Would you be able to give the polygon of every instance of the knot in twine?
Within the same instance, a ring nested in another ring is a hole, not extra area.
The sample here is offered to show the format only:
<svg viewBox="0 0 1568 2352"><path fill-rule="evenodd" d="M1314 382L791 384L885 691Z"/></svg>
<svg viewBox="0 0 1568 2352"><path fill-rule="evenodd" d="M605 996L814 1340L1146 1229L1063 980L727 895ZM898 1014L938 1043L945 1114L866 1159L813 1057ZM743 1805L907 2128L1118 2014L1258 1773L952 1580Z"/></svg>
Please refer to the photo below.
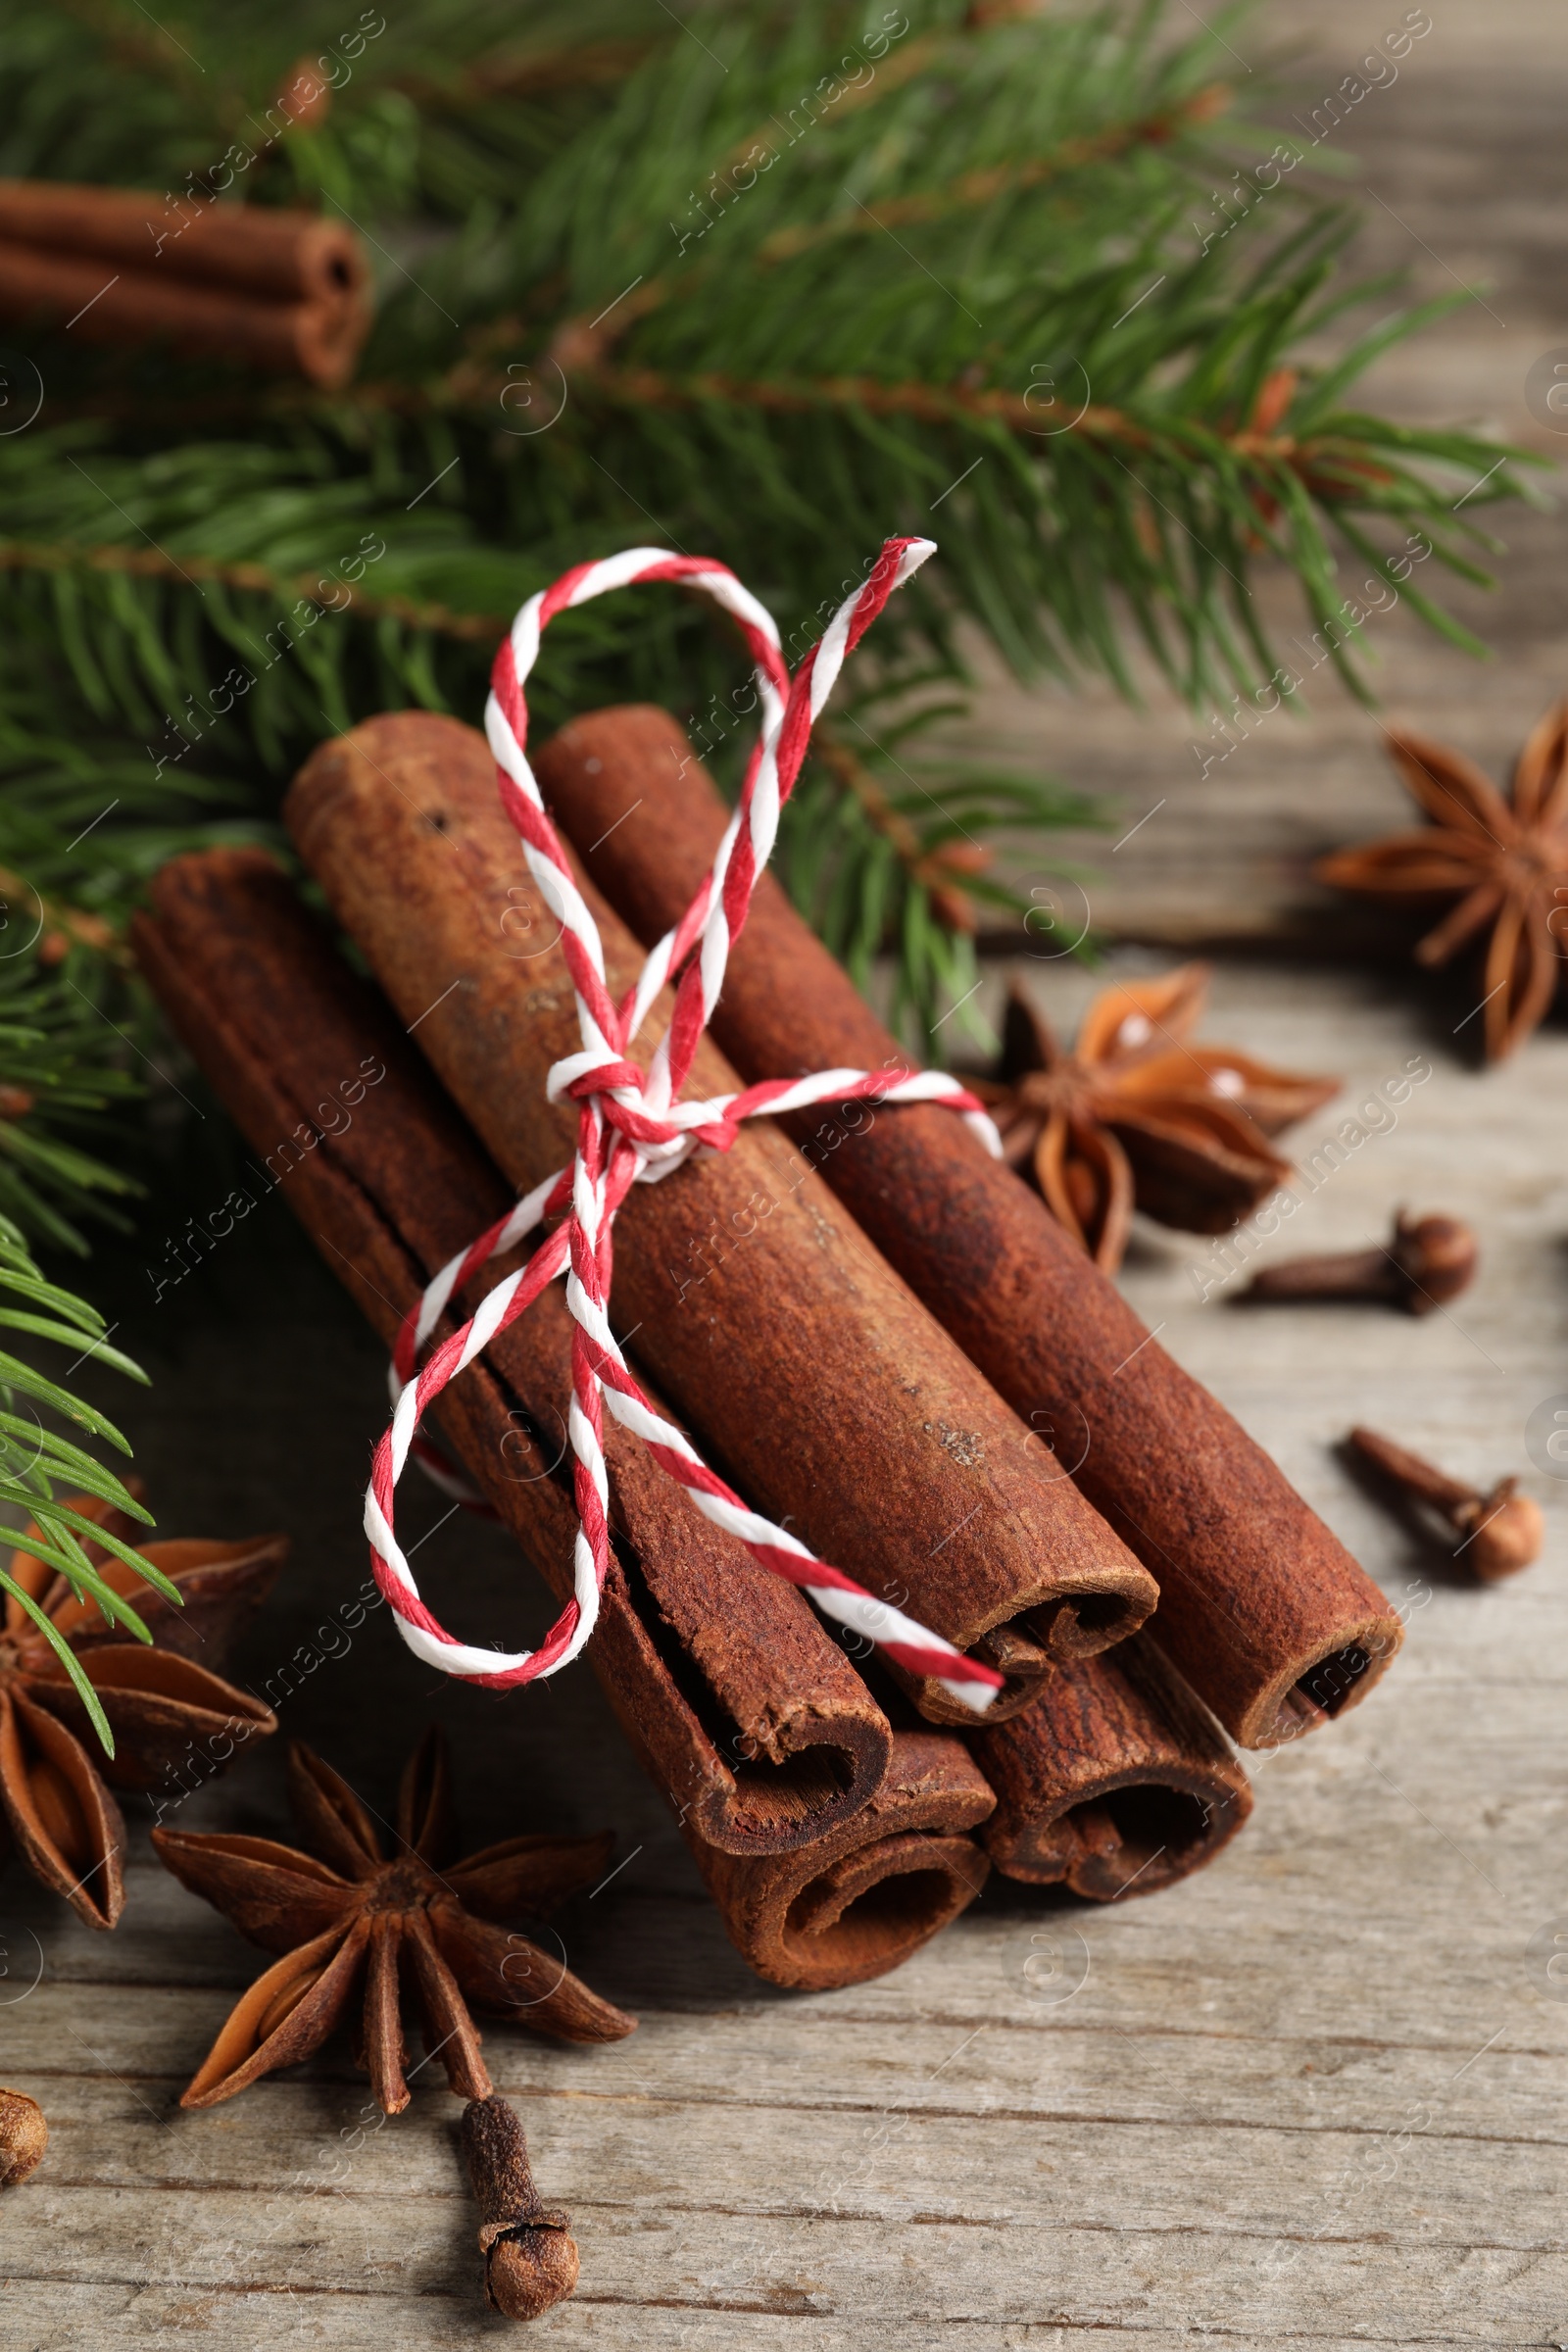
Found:
<svg viewBox="0 0 1568 2352"><path fill-rule="evenodd" d="M935 550L928 539L894 539L790 677L772 615L719 564L642 548L572 569L522 607L495 661L485 721L503 801L534 881L562 927L561 944L575 989L582 1048L551 1068L546 1094L580 1105L573 1161L531 1192L435 1277L400 1331L391 1372L395 1413L375 1451L365 1515L373 1572L406 1642L423 1662L486 1688L505 1689L554 1673L577 1655L594 1629L610 1558L607 1476L602 1440L605 1403L708 1518L739 1540L759 1564L800 1586L825 1614L875 1643L911 1675L939 1678L952 1694L981 1714L1004 1678L872 1594L747 1504L704 1463L682 1433L653 1408L627 1365L608 1322L613 1219L634 1182L662 1182L697 1151L727 1152L746 1118L825 1102L940 1102L958 1111L997 1156L1001 1142L980 1102L949 1076L938 1072L831 1070L702 1102L679 1099L740 931L819 714L845 660L892 594ZM600 932L577 888L525 754L528 713L523 691L545 626L558 612L627 585L676 581L710 596L740 626L753 660L763 720L739 802L707 876L678 925L649 953L636 985L618 1004L608 994ZM417 1427L432 1399L562 1273L575 1329L568 1435L575 1461L574 1595L537 1650L508 1653L456 1642L426 1608L393 1531L394 1491L412 1450L426 1457ZM455 1292L488 1261L562 1210L567 1212L522 1269L504 1279L417 1371L418 1355ZM671 976L678 978L673 1015L645 1074L627 1052L650 1008Z"/></svg>

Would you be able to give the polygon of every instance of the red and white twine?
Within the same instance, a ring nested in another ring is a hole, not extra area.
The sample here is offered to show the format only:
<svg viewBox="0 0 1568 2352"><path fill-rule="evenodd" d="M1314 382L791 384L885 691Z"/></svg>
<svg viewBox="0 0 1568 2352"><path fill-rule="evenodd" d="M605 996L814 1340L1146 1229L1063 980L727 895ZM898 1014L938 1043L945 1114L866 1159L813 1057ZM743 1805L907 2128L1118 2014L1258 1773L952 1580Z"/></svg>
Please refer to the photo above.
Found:
<svg viewBox="0 0 1568 2352"><path fill-rule="evenodd" d="M580 1105L574 1160L528 1195L433 1279L401 1330L392 1370L396 1410L375 1451L365 1520L375 1577L408 1644L425 1663L487 1688L506 1688L553 1673L576 1655L593 1632L610 1558L608 1485L602 1443L604 1402L710 1520L738 1539L760 1565L796 1584L828 1615L917 1676L938 1678L955 1697L982 1713L1003 1679L815 1556L799 1539L748 1507L649 1402L627 1366L608 1321L614 1217L634 1182L661 1182L697 1151L728 1151L744 1119L831 1101L943 1102L963 1116L995 1153L1001 1146L983 1106L952 1078L937 1072L832 1070L696 1102L679 1099L802 761L812 727L844 662L893 592L933 553L932 541L896 538L790 678L773 619L724 565L643 548L573 569L523 606L495 661L485 721L504 804L537 886L562 926L562 948L575 987L582 1048L550 1070L546 1096ZM705 881L678 925L650 952L635 988L617 1004L608 993L600 933L577 889L525 755L528 714L523 691L546 624L559 612L615 589L654 582L674 582L710 595L738 624L753 658L763 720L739 803ZM539 1648L510 1654L456 1642L426 1609L393 1529L394 1491L433 1398L564 1271L574 1335L569 1426L577 1515L573 1596ZM521 1271L509 1276L418 1370L418 1356L451 1298L479 1268L560 1211L567 1212ZM658 993L675 977L675 1011L645 1075L627 1052Z"/></svg>

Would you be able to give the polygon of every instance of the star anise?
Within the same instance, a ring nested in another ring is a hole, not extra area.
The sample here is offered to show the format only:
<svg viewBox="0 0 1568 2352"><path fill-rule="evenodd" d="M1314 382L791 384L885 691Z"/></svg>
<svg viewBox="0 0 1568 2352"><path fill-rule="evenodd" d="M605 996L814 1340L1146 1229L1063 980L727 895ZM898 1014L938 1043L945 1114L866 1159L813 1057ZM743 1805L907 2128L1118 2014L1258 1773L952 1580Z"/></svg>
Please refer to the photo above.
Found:
<svg viewBox="0 0 1568 2352"><path fill-rule="evenodd" d="M455 1863L446 1740L432 1729L403 1772L390 1858L369 1810L334 1770L301 1742L290 1744L289 1795L308 1852L255 1837L153 1831L160 1857L182 1884L223 1912L249 1940L282 1955L241 1998L181 2099L182 2106L207 2107L227 2099L271 2071L304 2060L323 2043L358 1995L362 1998L363 2054L376 2100L388 2115L409 2105L400 1995L410 1989L420 2014L427 2056L440 2054L451 2089L469 2101L492 2095L468 2003L567 2041L619 2039L637 2024L522 1935L495 1923L547 1910L600 1875L613 1838L516 1837Z"/></svg>
<svg viewBox="0 0 1568 2352"><path fill-rule="evenodd" d="M998 1078L974 1084L993 1109L1008 1162L1033 1178L1054 1215L1107 1272L1121 1263L1134 1205L1163 1223L1205 1234L1229 1230L1291 1173L1291 1163L1271 1149L1270 1138L1331 1098L1340 1082L1279 1071L1230 1048L1187 1043L1203 1007L1209 973L1194 963L1158 979L1113 986L1092 1001L1072 1052L1064 1051L1036 1005L1015 989L1008 1003Z"/></svg>
<svg viewBox="0 0 1568 2352"><path fill-rule="evenodd" d="M1484 931L1490 931L1483 971L1485 1052L1490 1060L1504 1058L1533 1031L1550 1005L1568 948L1568 703L1566 699L1545 713L1520 752L1509 802L1465 756L1410 733L1390 733L1386 745L1404 784L1430 819L1425 827L1332 855L1315 867L1320 880L1396 903L1455 903L1414 950L1419 962L1436 967Z"/></svg>
<svg viewBox="0 0 1568 2352"><path fill-rule="evenodd" d="M287 1538L274 1536L228 1544L197 1538L143 1544L140 1550L182 1593L184 1608L140 1585L133 1571L90 1540L83 1546L102 1579L120 1595L131 1596L153 1642L130 1640L25 1545L42 1535L33 1522L11 1559L9 1571L79 1660L114 1738L114 1754L103 1755L85 1705L50 1643L15 1597L7 1595L0 1645L0 1852L11 1842L39 1881L67 1898L89 1926L112 1929L122 1911L123 1822L109 1788L150 1790L195 1748L217 1771L233 1754L238 1725L247 1739L265 1737L277 1727L270 1709L189 1655L195 1647L220 1660L243 1621L268 1592L288 1551ZM76 1495L68 1506L119 1537L131 1534L131 1522L96 1497Z"/></svg>

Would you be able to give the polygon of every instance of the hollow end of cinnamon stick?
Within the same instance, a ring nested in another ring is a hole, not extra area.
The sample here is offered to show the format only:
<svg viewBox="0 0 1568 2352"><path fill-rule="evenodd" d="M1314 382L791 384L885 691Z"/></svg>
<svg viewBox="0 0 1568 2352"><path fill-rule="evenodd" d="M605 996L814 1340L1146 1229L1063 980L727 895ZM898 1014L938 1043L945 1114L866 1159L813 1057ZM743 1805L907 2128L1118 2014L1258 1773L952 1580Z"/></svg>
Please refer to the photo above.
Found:
<svg viewBox="0 0 1568 2352"><path fill-rule="evenodd" d="M630 1745L657 1788L667 1794L683 1833L704 1845L744 1859L795 1851L813 1845L858 1813L884 1778L892 1743L886 1718L841 1652L820 1652L803 1674L809 1700L789 1727L785 1744L760 1744L756 1661L743 1679L744 1660L711 1684L695 1668L657 1610L636 1597L636 1582L618 1561L612 1568L596 1643L588 1652ZM454 1422L454 1449L476 1480L484 1475L484 1451ZM761 1650L780 1630L774 1594L768 1593L753 1632Z"/></svg>
<svg viewBox="0 0 1568 2352"><path fill-rule="evenodd" d="M886 1770L887 1739L868 1724L865 1740L851 1740L848 1725L836 1724L815 1740L781 1755L777 1761L733 1753L737 1739L744 1744L744 1732L730 1740L729 1786L711 1807L694 1809L701 1833L734 1852L778 1852L810 1841L859 1810Z"/></svg>
<svg viewBox="0 0 1568 2352"><path fill-rule="evenodd" d="M369 303L356 296L345 300L296 306L292 316L293 350L299 372L324 390L340 390L350 379L372 321Z"/></svg>
<svg viewBox="0 0 1568 2352"><path fill-rule="evenodd" d="M981 1890L990 1867L986 1856L967 1834L992 1811L996 1798L982 1772L956 1737L924 1731L894 1733L893 1759L883 1786L857 1817L801 1853L750 1860L712 1853L689 1838L732 1941L755 1970L773 1984L819 1991L865 1982L898 1966L960 1914Z"/></svg>
<svg viewBox="0 0 1568 2352"><path fill-rule="evenodd" d="M626 1587L612 1575L598 1651L588 1650L622 1729L657 1788L667 1794L682 1829L718 1851L748 1859L808 1848L860 1812L885 1773L891 1739L884 1719L864 1692L848 1701L817 1686L824 1718L817 1738L768 1761L756 1749L755 1735L687 1670L673 1675L661 1665L667 1648L653 1618L624 1598ZM454 1450L476 1479L483 1475L483 1453L454 1424ZM563 1598L569 1588L559 1576L552 1580Z"/></svg>
<svg viewBox="0 0 1568 2352"><path fill-rule="evenodd" d="M1004 1682L987 1710L988 1723L1006 1721L1028 1707L1062 1665L1109 1650L1139 1631L1152 1614L1149 1579L1140 1569L1102 1568L1092 1589L1033 1602L958 1646L1004 1675ZM919 1678L895 1669L896 1679L927 1722L972 1731L974 1711L948 1691L939 1678Z"/></svg>
<svg viewBox="0 0 1568 2352"><path fill-rule="evenodd" d="M1026 1818L990 1834L984 1842L994 1865L1003 1875L1025 1883L1065 1885L1073 1893L1102 1902L1154 1892L1201 1869L1241 1828L1253 1806L1250 1790L1223 1786L1211 1777L1173 1766L1150 1773L1130 1772L1106 1781L1095 1797L1087 1797L1053 1817Z"/></svg>
<svg viewBox="0 0 1568 2352"><path fill-rule="evenodd" d="M1358 1625L1338 1634L1334 1642L1291 1661L1258 1693L1231 1733L1241 1746L1253 1749L1274 1747L1318 1728L1363 1700L1388 1670L1403 1642L1404 1628L1398 1617L1392 1610L1369 1615Z"/></svg>
<svg viewBox="0 0 1568 2352"><path fill-rule="evenodd" d="M1154 1891L1207 1864L1243 1827L1253 1806L1247 1776L1215 1722L1147 1635L1116 1652L1064 1671L1031 1710L1004 1727L976 1736L975 1756L998 1793L998 1806L979 1834L994 1864L1005 1876L1032 1884L1061 1884L1077 1894L1103 1902Z"/></svg>
<svg viewBox="0 0 1568 2352"><path fill-rule="evenodd" d="M682 1492L656 1467L638 1441L612 1427L606 1430L617 1569L615 1590L636 1613L640 1650L674 1703L629 1724L652 1776L703 1837L729 1852L774 1852L804 1845L859 1809L883 1779L890 1751L890 1727L855 1668L808 1606L756 1565L737 1544L696 1513ZM558 1297L530 1310L542 1314L538 1336L559 1326L560 1380L564 1399L571 1343ZM513 1367L517 1339L509 1332L498 1345L495 1361L504 1374ZM676 1722L686 1726L693 1754L681 1760L668 1750Z"/></svg>

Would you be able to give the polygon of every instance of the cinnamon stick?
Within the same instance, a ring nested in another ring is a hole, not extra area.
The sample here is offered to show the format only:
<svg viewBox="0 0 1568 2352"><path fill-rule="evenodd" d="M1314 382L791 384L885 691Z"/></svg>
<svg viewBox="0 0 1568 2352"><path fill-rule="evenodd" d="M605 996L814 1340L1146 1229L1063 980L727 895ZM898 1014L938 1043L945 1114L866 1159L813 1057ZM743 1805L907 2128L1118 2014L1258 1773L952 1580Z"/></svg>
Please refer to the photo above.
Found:
<svg viewBox="0 0 1568 2352"><path fill-rule="evenodd" d="M757 1568L660 1479L672 1524L651 1531L635 1476L637 1443L623 1436L612 1456L612 1509L644 1544L619 1543L587 1654L636 1753L666 1794L737 1949L772 1982L819 1988L866 1980L898 1964L959 1912L983 1885L989 1862L966 1835L995 1802L982 1773L955 1735L896 1734L799 1594ZM449 1255L448 1222L469 1235L493 1215L506 1190L375 995L346 968L269 858L244 850L179 858L153 882L153 911L134 923L136 953L167 1012L269 1169L280 1158L292 1208L388 1345L430 1272ZM507 1476L505 1448L516 1439L517 1387L538 1394L525 1341L550 1293L441 1398L441 1427L489 1499L562 1597L570 1590L570 1508L564 1490L545 1477L520 1486ZM345 1071L384 1070L345 1124Z"/></svg>
<svg viewBox="0 0 1568 2352"><path fill-rule="evenodd" d="M369 324L367 262L351 228L308 213L238 204L172 205L164 198L140 192L67 183L0 179L0 318L59 322L85 340L122 344L164 340L188 353L208 353L304 376L330 389L347 380Z"/></svg>
<svg viewBox="0 0 1568 2352"><path fill-rule="evenodd" d="M987 1156L957 1118L932 1105L880 1110L853 1131L816 1116L817 1131L833 1141L815 1155L825 1179L900 1273L1023 1419L1054 1442L1083 1492L1159 1580L1158 1640L1182 1674L1240 1744L1259 1747L1317 1725L1362 1698L1394 1658L1403 1630L1380 1592L1232 1415L1177 1365L1025 1185ZM676 723L664 711L638 706L577 719L535 756L537 771L560 827L578 849L591 877L642 941L658 939L677 920L710 859L728 813ZM832 1066L870 1067L906 1057L769 875L763 875L733 955L711 1033L748 1082Z"/></svg>
<svg viewBox="0 0 1568 2352"><path fill-rule="evenodd" d="M1153 1579L1089 1506L862 1235L811 1169L759 1122L726 1154L696 1157L663 1183L635 1186L617 1221L614 1311L668 1398L754 1503L794 1525L813 1549L962 1648L991 1646L1007 1681L993 1709L1018 1708L1061 1658L1093 1653L1138 1626L1157 1595ZM530 1188L571 1158L575 1105L545 1103L547 1071L580 1044L566 961L498 800L493 762L481 736L442 716L408 712L371 721L318 748L290 790L284 812L304 858L439 1075L512 1183ZM612 995L627 990L642 960L624 928L596 903ZM698 1097L733 1092L734 1074L705 1041L689 1088ZM973 1721L938 1681L910 1685L922 1713L934 1721Z"/></svg>
<svg viewBox="0 0 1568 2352"><path fill-rule="evenodd" d="M132 933L138 959L170 1019L262 1160L257 1192L275 1183L390 1349L402 1317L434 1272L506 1207L508 1191L374 991L351 971L271 860L256 850L183 856L162 870ZM651 1774L695 1836L742 1855L798 1847L861 1808L881 1779L891 1747L886 1719L800 1593L755 1566L742 1547L710 1526L650 1462L639 1442L606 1422L616 1549L587 1657ZM437 1419L482 1492L561 1599L571 1592L574 1520L565 1462L550 1475L569 1388L569 1324L555 1287L443 1396ZM224 1214L249 1214L242 1196L231 1196Z"/></svg>
<svg viewBox="0 0 1568 2352"><path fill-rule="evenodd" d="M979 1892L989 1872L988 1858L965 1833L987 1817L995 1801L991 1788L961 1740L949 1733L898 1731L886 1779L863 1811L804 1849L785 1855L740 1858L693 1846L735 1946L759 1974L778 1984L816 1991L864 1982L896 1967L956 1918Z"/></svg>
<svg viewBox="0 0 1568 2352"><path fill-rule="evenodd" d="M233 203L185 201L179 204L154 194L100 185L0 178L0 238L67 254L88 254L135 269L150 269L202 283L238 288L275 300L326 302L364 294L368 275L363 248L351 227L302 210Z"/></svg>
<svg viewBox="0 0 1568 2352"><path fill-rule="evenodd" d="M981 1836L993 1863L1004 1875L1036 1884L1063 1883L1077 1894L1104 1901L1153 1891L1207 1864L1241 1828L1253 1808L1248 1778L1213 1721L1145 1631L1108 1655L1066 1666L1019 1717L975 1739L973 1750L999 1800Z"/></svg>

